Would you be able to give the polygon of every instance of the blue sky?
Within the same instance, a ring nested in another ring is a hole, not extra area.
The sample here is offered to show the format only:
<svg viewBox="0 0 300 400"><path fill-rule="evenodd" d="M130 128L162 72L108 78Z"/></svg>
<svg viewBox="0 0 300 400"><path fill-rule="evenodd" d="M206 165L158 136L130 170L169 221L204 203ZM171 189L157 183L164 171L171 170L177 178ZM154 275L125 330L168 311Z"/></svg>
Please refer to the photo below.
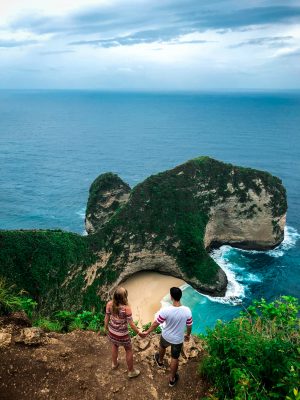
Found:
<svg viewBox="0 0 300 400"><path fill-rule="evenodd" d="M123 90L188 90L233 89L289 89L300 88L300 1L253 0L67 0L0 0L0 88L53 88Z"/></svg>

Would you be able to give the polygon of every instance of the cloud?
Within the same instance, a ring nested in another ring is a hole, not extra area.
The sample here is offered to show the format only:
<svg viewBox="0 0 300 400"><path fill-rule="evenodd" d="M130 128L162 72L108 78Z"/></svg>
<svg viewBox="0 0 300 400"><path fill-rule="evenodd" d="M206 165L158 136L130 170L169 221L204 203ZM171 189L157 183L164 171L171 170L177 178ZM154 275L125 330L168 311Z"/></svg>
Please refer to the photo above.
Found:
<svg viewBox="0 0 300 400"><path fill-rule="evenodd" d="M277 57L278 58L296 58L300 57L300 48L298 48L296 49L290 50L286 52L278 54Z"/></svg>
<svg viewBox="0 0 300 400"><path fill-rule="evenodd" d="M0 38L0 48L13 48L27 46L33 45L38 43L38 41L36 40L1 40Z"/></svg>
<svg viewBox="0 0 300 400"><path fill-rule="evenodd" d="M289 44L289 43L293 38L294 40L293 36L275 36L273 37L262 37L254 38L247 40L241 42L235 45L229 46L232 48L237 48L245 46L253 45L256 46L265 46L277 48L282 47L284 47Z"/></svg>
<svg viewBox="0 0 300 400"><path fill-rule="evenodd" d="M74 50L52 50L54 51L48 50L50 51L42 51L38 54L45 55L56 55L63 54L74 53Z"/></svg>
<svg viewBox="0 0 300 400"><path fill-rule="evenodd" d="M77 8L79 0L63 11L59 8L49 11L50 0L43 2L44 15L35 11L28 12L28 6L37 6L38 0L27 0L12 20L1 20L0 25L1 74L6 77L7 86L27 83L37 87L60 87L151 88L199 88L213 86L253 87L278 85L279 86L300 85L298 62L300 29L300 0L150 0L92 0L96 5L84 5L84 0L80 0L81 8ZM14 65L35 66L46 72L32 73L27 82L24 74L14 75L13 70ZM28 51L5 51L5 48L27 46ZM58 70L49 71L49 64ZM280 57L290 57L286 61Z"/></svg>
<svg viewBox="0 0 300 400"><path fill-rule="evenodd" d="M225 2L220 0L211 2L195 0L167 0L162 4L156 0L149 2L141 0L124 0L103 4L93 8L83 9L63 16L25 15L11 23L10 28L16 30L26 30L39 35L47 34L80 36L81 38L72 42L81 45L85 44L104 47L110 47L140 43L148 43L171 40L181 35L193 32L214 29L221 32L230 29L244 29L256 25L265 25L292 22L300 22L300 6L275 5L260 7L240 7L241 2L230 0ZM87 38L87 35L100 35L99 39Z"/></svg>
<svg viewBox="0 0 300 400"><path fill-rule="evenodd" d="M119 36L109 39L83 40L72 42L68 44L74 46L89 45L99 47L107 48L125 45L128 46L139 44L158 43L168 42L170 44L202 44L207 43L210 41L197 39L193 40L180 40L180 37L174 37L174 33L172 29L159 29L155 30L141 31L131 35L123 36Z"/></svg>

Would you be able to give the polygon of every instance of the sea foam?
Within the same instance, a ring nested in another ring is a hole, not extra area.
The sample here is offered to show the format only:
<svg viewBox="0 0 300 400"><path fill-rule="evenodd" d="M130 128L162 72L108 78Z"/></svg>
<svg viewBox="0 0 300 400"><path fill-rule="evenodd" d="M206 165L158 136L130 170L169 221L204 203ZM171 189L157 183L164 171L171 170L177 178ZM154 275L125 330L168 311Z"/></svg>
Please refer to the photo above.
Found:
<svg viewBox="0 0 300 400"><path fill-rule="evenodd" d="M230 246L221 246L219 249L212 251L210 255L223 270L226 274L228 281L226 293L224 297L214 297L205 295L208 299L212 301L230 305L239 305L245 297L246 290L248 289L250 283L261 282L263 280L261 276L247 271L246 268L240 265L230 262L230 255L231 251L236 251L251 254L266 254L275 258L283 256L285 252L289 250L296 245L296 243L300 236L296 229L290 226L285 226L284 240L276 249L265 251L235 249Z"/></svg>

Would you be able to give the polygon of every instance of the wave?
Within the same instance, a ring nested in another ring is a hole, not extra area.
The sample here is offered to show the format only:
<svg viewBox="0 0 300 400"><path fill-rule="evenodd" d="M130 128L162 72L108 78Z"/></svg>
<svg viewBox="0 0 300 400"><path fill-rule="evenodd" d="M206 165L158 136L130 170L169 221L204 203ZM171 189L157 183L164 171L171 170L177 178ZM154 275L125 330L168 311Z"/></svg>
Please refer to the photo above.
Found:
<svg viewBox="0 0 300 400"><path fill-rule="evenodd" d="M244 269L242 267L232 263L230 263L229 258L230 252L233 250L232 247L225 245L227 246L222 246L218 249L213 251L210 255L222 269L225 273L227 277L228 282L225 297L214 297L207 295L202 295L214 302L218 302L224 304L233 305L237 305L241 304L243 298L245 298L245 286L238 279L238 272L240 277L242 276L241 273Z"/></svg>
<svg viewBox="0 0 300 400"><path fill-rule="evenodd" d="M212 301L230 305L240 305L245 297L245 293L249 284L257 282L262 282L262 276L247 271L245 267L231 262L229 258L231 252L235 251L253 254L266 254L275 258L283 256L285 252L289 250L295 246L300 236L296 229L290 226L286 226L285 229L283 242L275 249L266 251L245 250L239 249L235 249L230 246L221 246L219 249L212 251L211 256L226 274L228 280L228 284L225 296L223 297L215 297L203 295Z"/></svg>
<svg viewBox="0 0 300 400"><path fill-rule="evenodd" d="M277 257L282 257L287 250L289 250L295 246L297 242L300 237L300 235L296 229L290 226L285 226L284 233L284 239L280 245L274 249L270 250L263 251L251 250L247 250L239 249L239 251L251 254L266 254L272 257L279 258Z"/></svg>
<svg viewBox="0 0 300 400"><path fill-rule="evenodd" d="M81 219L85 219L86 207L82 207L80 210L76 211L76 215L78 215Z"/></svg>

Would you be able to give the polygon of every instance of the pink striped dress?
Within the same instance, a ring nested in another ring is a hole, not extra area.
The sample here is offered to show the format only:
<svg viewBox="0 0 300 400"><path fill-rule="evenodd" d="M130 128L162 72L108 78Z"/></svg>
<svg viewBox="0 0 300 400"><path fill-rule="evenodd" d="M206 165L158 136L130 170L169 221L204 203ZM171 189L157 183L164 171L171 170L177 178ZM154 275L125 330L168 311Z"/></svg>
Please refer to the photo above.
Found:
<svg viewBox="0 0 300 400"><path fill-rule="evenodd" d="M106 314L110 316L108 327L108 334L110 341L114 344L118 346L123 346L126 348L131 347L131 339L129 335L128 326L128 322L132 320L132 314L130 308L127 306L120 306L118 315L112 314L112 301L108 301L106 308Z"/></svg>

